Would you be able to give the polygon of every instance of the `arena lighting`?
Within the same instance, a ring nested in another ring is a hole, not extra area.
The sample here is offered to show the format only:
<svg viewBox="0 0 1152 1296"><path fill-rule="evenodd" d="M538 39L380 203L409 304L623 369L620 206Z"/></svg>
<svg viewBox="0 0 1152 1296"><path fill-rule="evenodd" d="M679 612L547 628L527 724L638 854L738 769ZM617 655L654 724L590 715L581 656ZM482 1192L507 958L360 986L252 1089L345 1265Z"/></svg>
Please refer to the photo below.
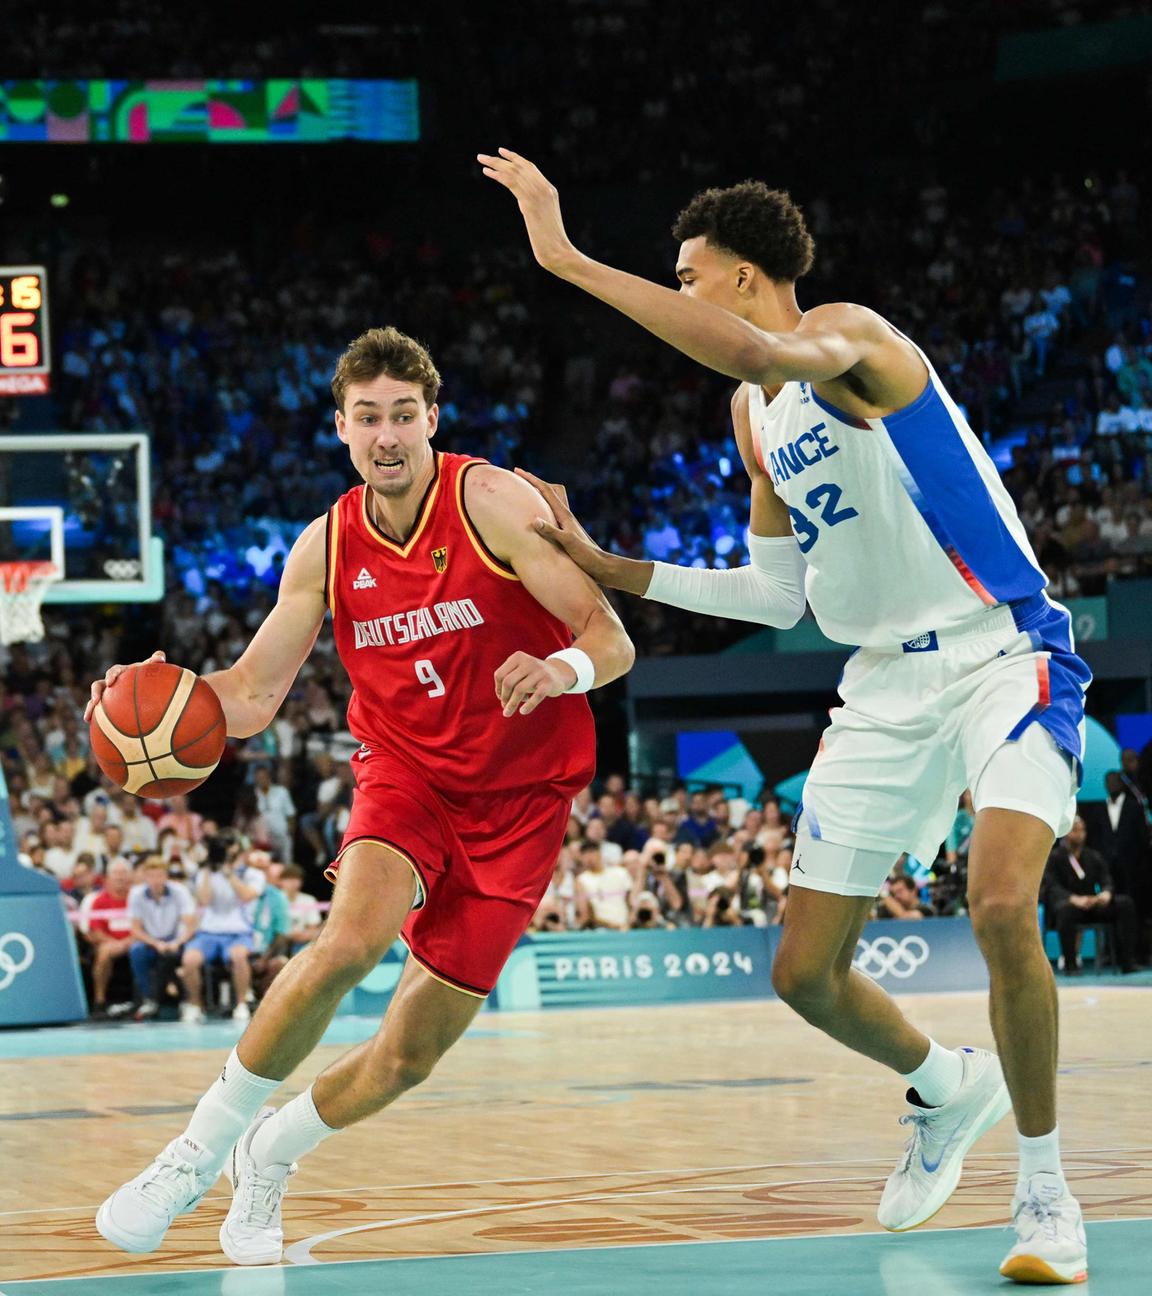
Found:
<svg viewBox="0 0 1152 1296"><path fill-rule="evenodd" d="M67 207L70 203L70 195L63 193L52 193L49 199L50 204L53 208L62 209Z"/></svg>

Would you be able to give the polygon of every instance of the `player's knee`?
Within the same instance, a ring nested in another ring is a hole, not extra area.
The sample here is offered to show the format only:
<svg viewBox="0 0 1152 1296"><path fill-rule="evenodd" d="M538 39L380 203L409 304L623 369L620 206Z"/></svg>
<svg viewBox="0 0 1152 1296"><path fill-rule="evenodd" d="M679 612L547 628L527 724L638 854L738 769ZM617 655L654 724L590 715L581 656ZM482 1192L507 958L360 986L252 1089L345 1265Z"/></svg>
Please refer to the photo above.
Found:
<svg viewBox="0 0 1152 1296"><path fill-rule="evenodd" d="M391 1094L415 1088L429 1077L441 1054L433 1048L418 1048L388 1049L384 1055L381 1079L385 1090Z"/></svg>
<svg viewBox="0 0 1152 1296"><path fill-rule="evenodd" d="M181 959L181 965L185 968L189 968L196 969L202 967L204 960L203 955L200 951L186 948Z"/></svg>
<svg viewBox="0 0 1152 1296"><path fill-rule="evenodd" d="M239 945L235 945L229 951L229 955L230 961L234 964L243 964L249 962L249 953L246 947Z"/></svg>
<svg viewBox="0 0 1152 1296"><path fill-rule="evenodd" d="M1039 939L1036 898L1014 891L990 892L969 897L969 913L976 937L986 953L1020 949L1022 939L1032 933Z"/></svg>
<svg viewBox="0 0 1152 1296"><path fill-rule="evenodd" d="M810 962L777 957L772 970L772 984L779 998L805 1016L818 1013L824 1008L834 1003L836 997L835 974L832 967Z"/></svg>
<svg viewBox="0 0 1152 1296"><path fill-rule="evenodd" d="M356 985L376 967L388 946L381 947L379 943L362 937L356 937L349 933L347 939L323 941L319 940L313 945L315 965L321 978L329 983Z"/></svg>

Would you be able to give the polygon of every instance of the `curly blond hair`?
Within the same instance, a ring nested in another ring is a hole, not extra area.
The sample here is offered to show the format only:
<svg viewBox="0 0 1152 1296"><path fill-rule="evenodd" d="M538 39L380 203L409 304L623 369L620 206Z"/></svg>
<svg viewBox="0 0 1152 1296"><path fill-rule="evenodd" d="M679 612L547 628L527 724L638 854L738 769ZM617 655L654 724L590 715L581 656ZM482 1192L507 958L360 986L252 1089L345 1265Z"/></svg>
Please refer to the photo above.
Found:
<svg viewBox="0 0 1152 1296"><path fill-rule="evenodd" d="M427 349L419 342L391 326L369 329L351 342L337 362L331 383L331 390L338 409L342 411L349 384L369 382L382 375L421 386L426 406L430 407L435 403L441 384L441 378Z"/></svg>

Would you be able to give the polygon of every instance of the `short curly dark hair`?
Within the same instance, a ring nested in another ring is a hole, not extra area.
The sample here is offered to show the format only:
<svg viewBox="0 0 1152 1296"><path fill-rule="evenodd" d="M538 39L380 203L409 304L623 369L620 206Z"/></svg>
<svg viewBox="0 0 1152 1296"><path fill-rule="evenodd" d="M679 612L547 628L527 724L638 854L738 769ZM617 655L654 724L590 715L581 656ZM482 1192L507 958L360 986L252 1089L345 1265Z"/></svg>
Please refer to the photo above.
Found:
<svg viewBox="0 0 1152 1296"><path fill-rule="evenodd" d="M812 268L815 246L800 210L786 191L769 189L762 181L748 180L725 189L711 188L697 194L679 214L672 228L673 236L680 242L703 235L714 246L756 264L771 280L794 283Z"/></svg>

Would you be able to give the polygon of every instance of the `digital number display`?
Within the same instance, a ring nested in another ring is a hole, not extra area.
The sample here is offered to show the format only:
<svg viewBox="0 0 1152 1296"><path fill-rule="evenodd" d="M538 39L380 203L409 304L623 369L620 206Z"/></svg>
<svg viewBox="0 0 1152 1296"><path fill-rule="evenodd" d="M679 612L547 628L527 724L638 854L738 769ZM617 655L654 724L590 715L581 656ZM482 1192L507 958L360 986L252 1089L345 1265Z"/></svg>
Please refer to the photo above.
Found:
<svg viewBox="0 0 1152 1296"><path fill-rule="evenodd" d="M41 265L15 267L0 267L0 394L46 394L49 390L51 365L49 340L47 278L45 270Z"/></svg>

